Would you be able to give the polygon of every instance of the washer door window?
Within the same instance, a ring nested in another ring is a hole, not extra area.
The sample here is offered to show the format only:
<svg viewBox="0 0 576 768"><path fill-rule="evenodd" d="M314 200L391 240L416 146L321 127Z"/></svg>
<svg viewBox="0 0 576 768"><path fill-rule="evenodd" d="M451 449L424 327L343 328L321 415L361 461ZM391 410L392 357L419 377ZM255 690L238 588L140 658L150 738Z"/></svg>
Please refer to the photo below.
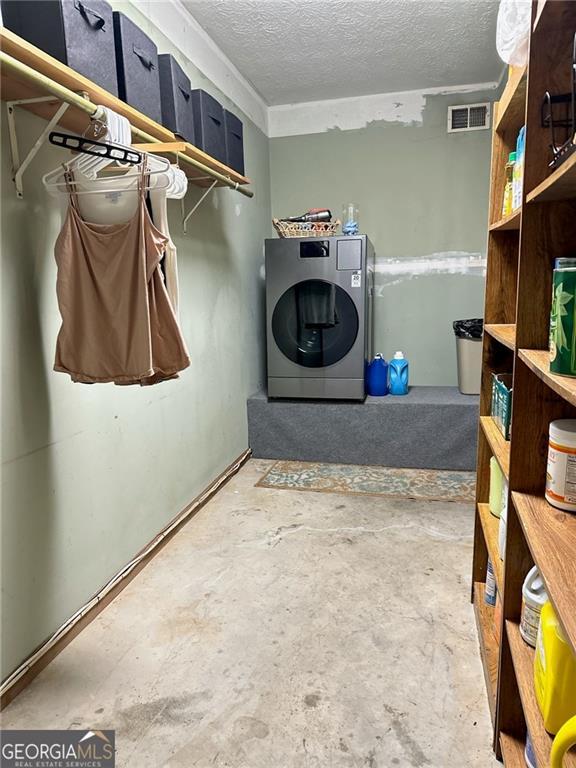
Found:
<svg viewBox="0 0 576 768"><path fill-rule="evenodd" d="M274 310L272 318L272 331L276 344L285 356L293 362L305 367L316 368L333 365L344 358L352 348L357 338L359 327L358 314L354 303L348 294L336 284L321 280L306 280L293 286L282 295Z"/></svg>

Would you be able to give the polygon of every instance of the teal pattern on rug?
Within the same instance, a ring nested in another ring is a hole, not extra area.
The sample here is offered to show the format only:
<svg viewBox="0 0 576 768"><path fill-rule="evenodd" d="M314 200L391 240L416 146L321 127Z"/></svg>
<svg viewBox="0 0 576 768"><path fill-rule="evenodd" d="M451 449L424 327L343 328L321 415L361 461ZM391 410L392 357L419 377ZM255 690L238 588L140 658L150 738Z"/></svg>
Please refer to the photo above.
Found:
<svg viewBox="0 0 576 768"><path fill-rule="evenodd" d="M346 493L379 495L388 497L460 502L474 502L476 473L461 471L408 469L292 461L278 461L256 484L261 487L319 492Z"/></svg>

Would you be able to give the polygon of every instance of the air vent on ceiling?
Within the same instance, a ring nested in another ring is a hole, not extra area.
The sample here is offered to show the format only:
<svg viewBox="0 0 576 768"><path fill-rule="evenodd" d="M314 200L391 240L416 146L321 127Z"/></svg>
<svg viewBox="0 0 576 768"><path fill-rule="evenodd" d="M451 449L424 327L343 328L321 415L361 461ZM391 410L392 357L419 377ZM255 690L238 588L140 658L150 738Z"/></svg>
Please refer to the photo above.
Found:
<svg viewBox="0 0 576 768"><path fill-rule="evenodd" d="M478 104L452 106L448 107L448 117L447 128L448 132L453 132L470 131L486 129L490 128L490 103L480 103Z"/></svg>

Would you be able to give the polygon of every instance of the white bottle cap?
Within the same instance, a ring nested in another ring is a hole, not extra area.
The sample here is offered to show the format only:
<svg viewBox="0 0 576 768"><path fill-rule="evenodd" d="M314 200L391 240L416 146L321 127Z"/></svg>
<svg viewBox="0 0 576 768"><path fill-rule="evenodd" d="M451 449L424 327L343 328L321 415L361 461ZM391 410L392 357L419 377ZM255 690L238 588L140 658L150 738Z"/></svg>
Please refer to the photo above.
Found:
<svg viewBox="0 0 576 768"><path fill-rule="evenodd" d="M404 359L404 355L402 351L396 351L394 354L394 359Z"/></svg>

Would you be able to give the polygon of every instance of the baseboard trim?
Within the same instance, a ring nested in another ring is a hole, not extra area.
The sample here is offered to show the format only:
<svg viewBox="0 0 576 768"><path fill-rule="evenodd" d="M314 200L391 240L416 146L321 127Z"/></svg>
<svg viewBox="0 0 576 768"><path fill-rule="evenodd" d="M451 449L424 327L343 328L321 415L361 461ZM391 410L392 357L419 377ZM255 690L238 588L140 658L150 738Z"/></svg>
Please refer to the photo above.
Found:
<svg viewBox="0 0 576 768"><path fill-rule="evenodd" d="M155 556L185 523L189 521L246 462L251 457L251 449L247 449L218 476L209 486L177 515L128 563L98 592L30 655L0 686L0 711L19 695L32 681L77 635L97 617L102 610L114 600L135 577Z"/></svg>

